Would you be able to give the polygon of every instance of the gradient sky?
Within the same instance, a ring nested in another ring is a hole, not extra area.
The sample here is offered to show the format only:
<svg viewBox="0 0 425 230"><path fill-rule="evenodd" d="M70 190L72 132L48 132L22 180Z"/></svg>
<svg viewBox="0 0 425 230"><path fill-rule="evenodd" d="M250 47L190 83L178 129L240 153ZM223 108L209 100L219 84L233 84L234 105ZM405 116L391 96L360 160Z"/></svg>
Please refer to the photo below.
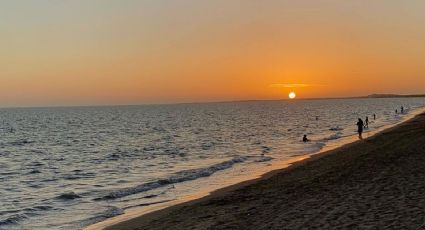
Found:
<svg viewBox="0 0 425 230"><path fill-rule="evenodd" d="M296 91L300 97L331 97L364 95L374 93L425 93L425 0L267 0L113 0L28 0L24 1L1 0L0 8L0 106L127 104L286 98L290 90Z"/></svg>

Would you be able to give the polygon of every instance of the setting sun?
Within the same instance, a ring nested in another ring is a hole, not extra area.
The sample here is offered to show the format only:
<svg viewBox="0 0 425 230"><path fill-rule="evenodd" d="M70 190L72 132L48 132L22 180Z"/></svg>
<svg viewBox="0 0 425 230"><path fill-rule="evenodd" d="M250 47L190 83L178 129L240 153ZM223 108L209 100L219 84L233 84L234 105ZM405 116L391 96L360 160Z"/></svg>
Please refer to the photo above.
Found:
<svg viewBox="0 0 425 230"><path fill-rule="evenodd" d="M425 192L425 180L417 180L425 177L425 0L263 0L187 0L183 1L149 0L61 0L0 0L0 229L83 229L87 230L152 229L254 229L258 226L272 230L326 227L332 229L350 226L381 229L388 227L425 230Z"/></svg>

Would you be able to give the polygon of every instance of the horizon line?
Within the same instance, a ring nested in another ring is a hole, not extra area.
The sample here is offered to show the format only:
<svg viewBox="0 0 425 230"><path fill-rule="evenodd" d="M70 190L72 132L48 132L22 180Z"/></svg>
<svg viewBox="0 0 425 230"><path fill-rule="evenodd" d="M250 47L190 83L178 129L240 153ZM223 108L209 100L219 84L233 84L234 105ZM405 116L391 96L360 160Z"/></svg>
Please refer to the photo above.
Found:
<svg viewBox="0 0 425 230"><path fill-rule="evenodd" d="M315 100L326 100L349 99L366 99L389 98L417 97L425 97L425 94L372 94L364 96L357 96L335 97L317 97L299 98L291 99L287 98L275 99L257 99L235 100L227 100L207 101L179 102L151 103L129 104L103 104L81 105L45 105L25 106L27 105L19 106L0 106L0 109L20 109L43 108L66 108L105 107L119 107L142 106L149 106L172 105L200 104L228 103L243 102L257 102L288 101Z"/></svg>

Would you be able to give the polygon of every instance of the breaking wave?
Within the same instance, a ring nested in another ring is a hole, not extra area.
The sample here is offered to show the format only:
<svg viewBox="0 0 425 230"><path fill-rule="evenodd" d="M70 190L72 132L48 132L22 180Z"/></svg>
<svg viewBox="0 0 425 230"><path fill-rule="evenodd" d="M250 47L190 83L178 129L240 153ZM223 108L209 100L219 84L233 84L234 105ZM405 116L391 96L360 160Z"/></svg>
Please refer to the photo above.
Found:
<svg viewBox="0 0 425 230"><path fill-rule="evenodd" d="M158 180L146 183L132 187L121 189L114 191L100 198L96 198L95 200L104 200L115 199L120 198L139 193L144 192L164 186L171 184L198 179L198 178L210 176L216 172L230 168L235 164L244 162L248 158L244 157L234 157L233 159L226 161L204 168L194 169L181 171L176 173L168 178Z"/></svg>

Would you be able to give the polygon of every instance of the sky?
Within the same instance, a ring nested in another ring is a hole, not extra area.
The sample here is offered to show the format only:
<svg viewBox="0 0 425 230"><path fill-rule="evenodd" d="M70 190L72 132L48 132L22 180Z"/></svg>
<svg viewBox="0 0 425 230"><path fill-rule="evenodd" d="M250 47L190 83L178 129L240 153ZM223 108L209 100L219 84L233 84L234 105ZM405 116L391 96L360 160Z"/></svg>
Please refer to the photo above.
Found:
<svg viewBox="0 0 425 230"><path fill-rule="evenodd" d="M289 91L295 91L300 98L360 96L375 93L391 93L406 94L425 93L425 0L252 0L32 0L21 1L11 0L1 0L0 8L0 106L84 105L166 103L237 100L263 100L287 98Z"/></svg>

